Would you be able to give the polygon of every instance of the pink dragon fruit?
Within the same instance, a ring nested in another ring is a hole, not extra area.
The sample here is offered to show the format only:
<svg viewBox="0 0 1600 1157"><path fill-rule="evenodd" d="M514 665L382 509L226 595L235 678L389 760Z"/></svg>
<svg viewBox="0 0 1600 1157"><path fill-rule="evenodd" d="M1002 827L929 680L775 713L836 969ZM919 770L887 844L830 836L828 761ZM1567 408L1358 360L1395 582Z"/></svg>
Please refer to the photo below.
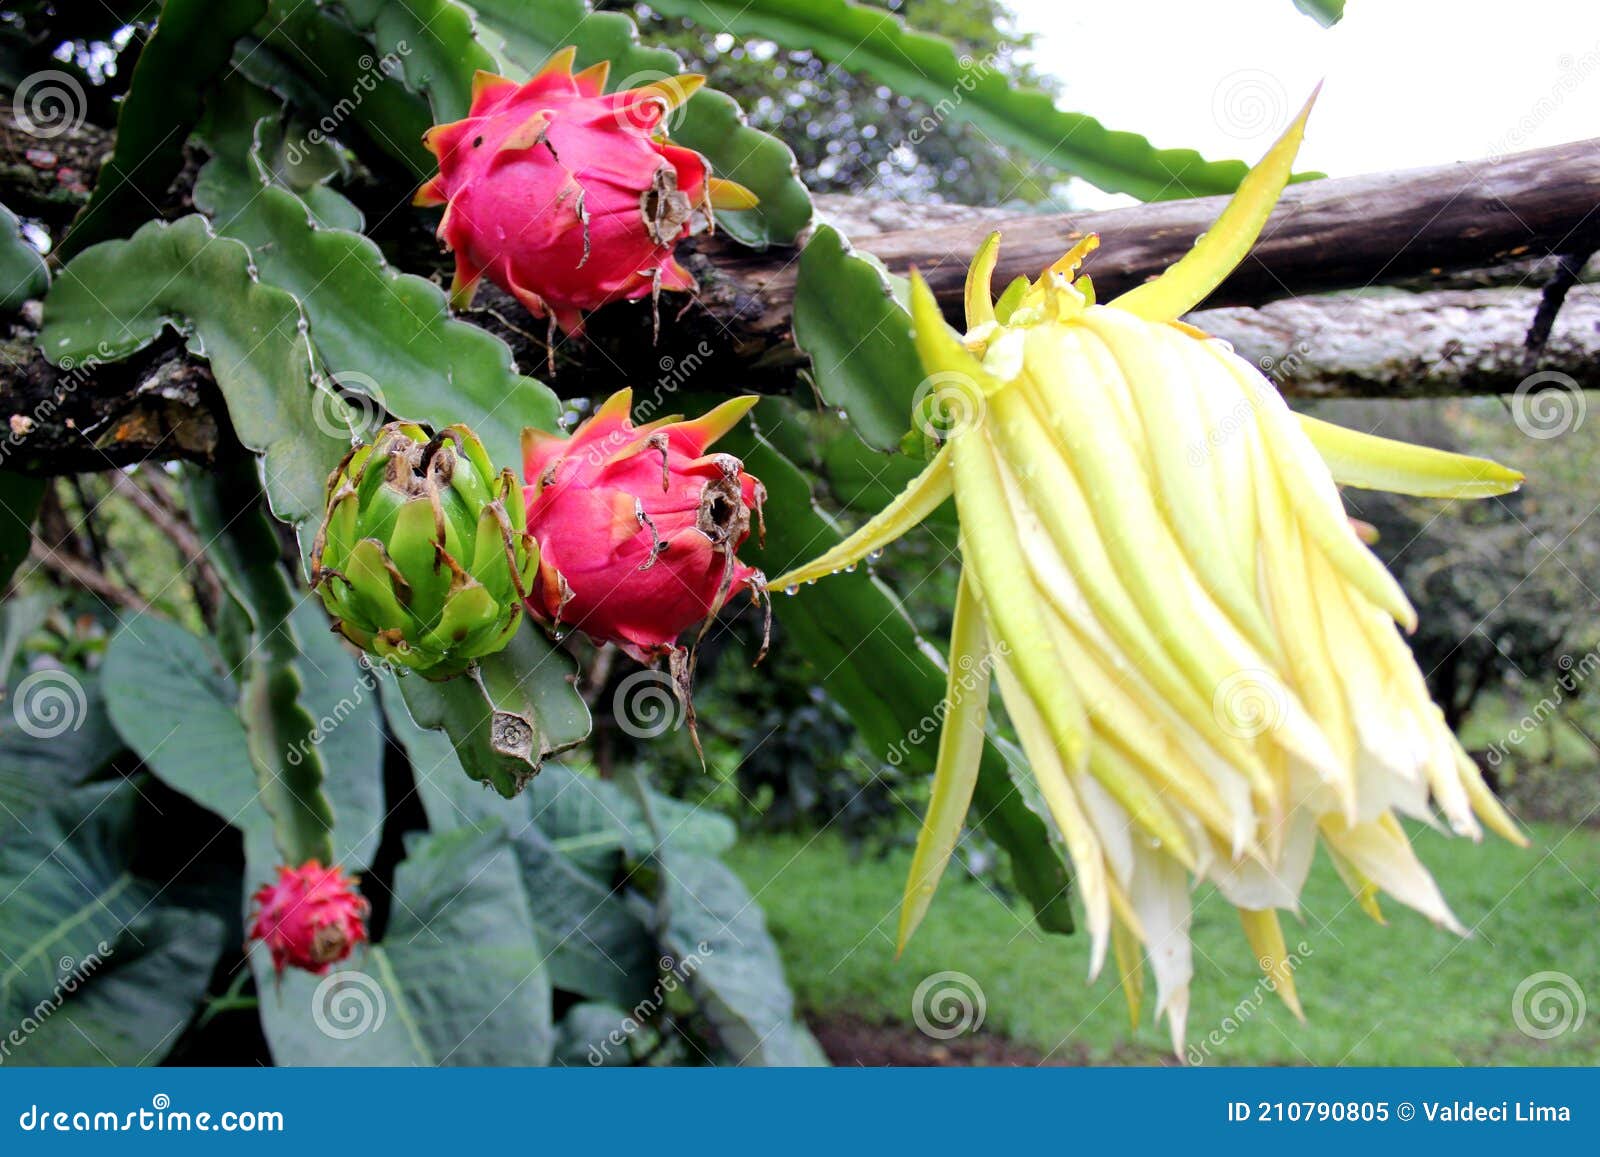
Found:
<svg viewBox="0 0 1600 1157"><path fill-rule="evenodd" d="M257 907L251 923L249 939L265 942L278 974L291 965L317 975L325 973L332 964L346 959L356 945L368 939L365 921L370 905L355 889L357 879L347 876L339 866L324 867L314 858L297 867L280 865L276 882L262 886L252 897Z"/></svg>
<svg viewBox="0 0 1600 1157"><path fill-rule="evenodd" d="M573 75L574 49L567 48L524 85L483 71L476 75L468 117L430 129L423 141L439 160L440 172L418 190L416 205L446 205L437 236L456 254L451 304L464 308L483 275L510 293L536 317L548 317L566 333L581 332L583 312L615 300L636 299L663 289L693 289L694 279L672 256L676 243L689 234L696 210L751 208L756 197L737 183L711 177L705 157L667 141L662 130L663 117L702 85L702 76L682 75L628 91L603 94L608 67L604 62Z"/></svg>
<svg viewBox="0 0 1600 1157"><path fill-rule="evenodd" d="M752 397L733 398L692 422L670 417L636 427L631 420L631 389L616 393L568 438L531 429L523 432L528 531L540 545L540 566L528 606L546 622L572 624L599 642L613 642L642 662L669 656L680 667L685 653L677 641L690 628L714 615L731 597L747 590L758 598L765 587L759 572L736 559L736 551L749 535L753 515L758 525L765 490L734 455L705 451L739 421L758 400Z"/></svg>

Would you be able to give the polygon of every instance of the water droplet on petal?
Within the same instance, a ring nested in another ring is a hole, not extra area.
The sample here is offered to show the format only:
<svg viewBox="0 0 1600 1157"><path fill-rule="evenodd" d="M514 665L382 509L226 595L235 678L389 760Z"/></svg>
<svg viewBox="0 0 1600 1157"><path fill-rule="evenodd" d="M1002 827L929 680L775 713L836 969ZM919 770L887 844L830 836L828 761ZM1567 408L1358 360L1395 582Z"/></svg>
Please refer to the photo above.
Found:
<svg viewBox="0 0 1600 1157"><path fill-rule="evenodd" d="M792 597L796 595L799 589L797 585L792 584L784 588L783 593L787 596Z"/></svg>

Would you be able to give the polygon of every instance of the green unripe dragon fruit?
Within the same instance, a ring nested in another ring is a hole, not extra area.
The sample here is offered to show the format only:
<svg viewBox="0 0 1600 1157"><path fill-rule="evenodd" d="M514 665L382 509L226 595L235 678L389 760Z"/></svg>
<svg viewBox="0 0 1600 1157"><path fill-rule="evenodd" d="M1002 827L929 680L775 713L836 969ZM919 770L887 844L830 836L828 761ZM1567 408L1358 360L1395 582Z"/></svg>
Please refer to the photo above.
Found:
<svg viewBox="0 0 1600 1157"><path fill-rule="evenodd" d="M538 547L526 531L526 515L517 481L509 469L497 473L482 444L468 427L456 424L431 437L420 426L397 422L384 426L371 444L355 447L329 478L326 519L312 550L313 582L340 633L364 651L438 681L459 674L477 659L500 650L516 631L538 564Z"/></svg>

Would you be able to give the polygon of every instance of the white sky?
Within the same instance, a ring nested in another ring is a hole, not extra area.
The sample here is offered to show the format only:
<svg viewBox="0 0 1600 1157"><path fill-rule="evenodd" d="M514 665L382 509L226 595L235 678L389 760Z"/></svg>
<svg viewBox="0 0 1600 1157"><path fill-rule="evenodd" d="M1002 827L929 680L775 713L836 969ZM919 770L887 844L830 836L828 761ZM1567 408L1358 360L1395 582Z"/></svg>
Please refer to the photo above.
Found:
<svg viewBox="0 0 1600 1157"><path fill-rule="evenodd" d="M1344 21L1325 30L1285 0L1009 0L1019 30L1037 34L1034 66L1061 79L1063 107L1095 115L1106 127L1140 132L1159 146L1193 147L1210 158L1257 160L1320 78L1327 78L1301 154L1301 167L1341 175L1474 159L1600 135L1600 0L1348 0ZM1074 200L1094 206L1123 202L1074 181Z"/></svg>

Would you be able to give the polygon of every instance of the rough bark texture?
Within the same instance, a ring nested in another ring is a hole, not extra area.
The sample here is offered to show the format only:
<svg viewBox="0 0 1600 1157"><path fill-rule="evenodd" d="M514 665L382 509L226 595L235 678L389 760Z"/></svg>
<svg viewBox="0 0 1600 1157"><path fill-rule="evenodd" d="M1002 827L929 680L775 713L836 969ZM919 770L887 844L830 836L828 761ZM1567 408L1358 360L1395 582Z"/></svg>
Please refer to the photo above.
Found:
<svg viewBox="0 0 1600 1157"><path fill-rule="evenodd" d="M1542 295L1538 289L1494 288L1424 292L1386 291L1366 295L1285 299L1253 309L1236 307L1201 311L1189 317L1194 324L1231 342L1239 353L1262 368L1288 395L1299 397L1398 397L1513 393L1529 376L1523 342ZM1600 296L1587 287L1569 296L1558 315L1537 367L1542 373L1565 375L1574 387L1600 389ZM1541 383L1560 382L1546 375Z"/></svg>
<svg viewBox="0 0 1600 1157"><path fill-rule="evenodd" d="M1523 339L1534 317L1550 254L1585 252L1594 244L1600 188L1600 142L1589 141L1478 163L1307 183L1288 190L1254 251L1218 292L1196 320L1266 368L1288 394L1306 396L1405 396L1511 392L1526 378ZM686 245L683 257L702 282L697 296L663 296L656 342L649 302L613 306L592 316L587 350L559 349L554 384L562 394L593 393L666 379L702 390L788 390L803 359L788 333L798 253L790 248L753 252L714 236ZM31 343L39 312L31 306L0 344L0 418L10 420L5 465L50 475L105 468L153 456L208 461L218 444L218 399L210 374L171 338L123 363L66 373L46 364ZM1222 208L1220 197L1077 214L1024 217L961 206L907 206L825 197L819 210L900 273L917 266L955 317L968 258L992 227L1006 233L996 284L1046 265L1088 231L1100 232L1104 243L1088 267L1103 300L1154 275L1182 255ZM103 135L50 142L51 160L34 152L0 110L0 185L23 212L61 223L75 206L74 174L106 145ZM1540 366L1566 374L1582 387L1600 387L1600 309L1591 288L1579 285L1560 312ZM468 317L506 339L528 372L545 371L544 330L505 296L490 290ZM409 268L439 267L440 259L421 217L388 242ZM1381 284L1423 291L1302 297ZM1511 288L1440 288L1510 282Z"/></svg>

